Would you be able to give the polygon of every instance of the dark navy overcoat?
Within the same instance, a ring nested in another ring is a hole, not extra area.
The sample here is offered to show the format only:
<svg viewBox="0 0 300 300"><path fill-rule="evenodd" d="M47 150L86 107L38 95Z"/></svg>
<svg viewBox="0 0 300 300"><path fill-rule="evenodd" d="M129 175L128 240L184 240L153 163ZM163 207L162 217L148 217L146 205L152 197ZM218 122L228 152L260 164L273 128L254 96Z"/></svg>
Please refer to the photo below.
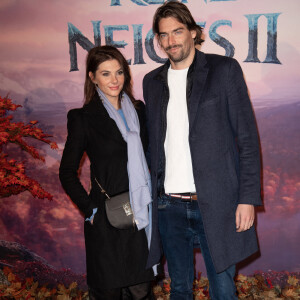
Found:
<svg viewBox="0 0 300 300"><path fill-rule="evenodd" d="M205 231L210 251L216 271L221 272L231 265L243 260L258 250L257 240L254 225L248 230L240 233L236 232L235 214L238 203L244 204L261 205L260 184L260 149L255 119L241 68L236 60L232 58L211 54L205 54L196 50L194 61L188 72L187 85L187 101L189 121L189 140L194 178L200 211L203 219ZM167 71L170 64L169 60L166 64L154 70L146 75L143 82L143 89L147 115L150 147L150 164L153 194L153 228L154 234L148 264L151 265L159 259L161 252L158 236L157 198L158 192L158 174L160 170L163 145L166 127L165 116L168 99Z"/></svg>

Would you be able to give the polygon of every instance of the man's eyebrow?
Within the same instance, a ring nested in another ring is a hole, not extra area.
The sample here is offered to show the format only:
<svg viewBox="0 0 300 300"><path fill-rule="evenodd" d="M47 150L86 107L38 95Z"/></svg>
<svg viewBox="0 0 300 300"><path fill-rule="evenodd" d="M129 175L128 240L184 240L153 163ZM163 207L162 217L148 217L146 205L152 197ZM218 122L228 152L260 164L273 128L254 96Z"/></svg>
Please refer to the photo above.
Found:
<svg viewBox="0 0 300 300"><path fill-rule="evenodd" d="M183 30L184 28L185 27L180 27L176 29L171 32L175 32L179 30Z"/></svg>
<svg viewBox="0 0 300 300"><path fill-rule="evenodd" d="M161 35L162 34L166 34L166 32L160 32L157 34Z"/></svg>
<svg viewBox="0 0 300 300"><path fill-rule="evenodd" d="M179 30L183 30L185 28L183 27L179 27L171 31L174 32L175 32ZM159 35L163 34L167 34L167 32L159 32Z"/></svg>

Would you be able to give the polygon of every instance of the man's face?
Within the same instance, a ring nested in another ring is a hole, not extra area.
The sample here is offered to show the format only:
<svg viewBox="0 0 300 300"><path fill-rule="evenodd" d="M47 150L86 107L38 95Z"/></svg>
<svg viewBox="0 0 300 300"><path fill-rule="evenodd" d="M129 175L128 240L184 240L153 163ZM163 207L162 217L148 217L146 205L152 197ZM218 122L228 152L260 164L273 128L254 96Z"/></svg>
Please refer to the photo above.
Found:
<svg viewBox="0 0 300 300"><path fill-rule="evenodd" d="M185 25L179 22L176 18L172 17L162 18L159 22L159 27L158 40L160 45L164 50L168 56L170 60L176 64L182 62L182 63L192 55L194 55L194 39L197 33L193 30L189 31Z"/></svg>

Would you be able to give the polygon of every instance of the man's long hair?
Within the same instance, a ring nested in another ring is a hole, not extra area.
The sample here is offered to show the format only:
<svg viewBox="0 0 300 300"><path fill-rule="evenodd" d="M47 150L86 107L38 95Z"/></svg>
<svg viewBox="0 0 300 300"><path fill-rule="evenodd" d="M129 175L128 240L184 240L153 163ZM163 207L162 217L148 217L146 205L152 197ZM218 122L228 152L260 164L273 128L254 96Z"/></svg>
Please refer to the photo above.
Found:
<svg viewBox="0 0 300 300"><path fill-rule="evenodd" d="M155 14L153 18L153 22L152 29L154 34L159 34L159 23L162 18L174 17L179 22L187 26L189 31L194 30L196 31L196 36L194 39L195 45L201 45L201 43L205 41L201 38L202 34L202 28L198 25L196 23L189 10L186 5L182 3L174 1L166 2L156 10Z"/></svg>

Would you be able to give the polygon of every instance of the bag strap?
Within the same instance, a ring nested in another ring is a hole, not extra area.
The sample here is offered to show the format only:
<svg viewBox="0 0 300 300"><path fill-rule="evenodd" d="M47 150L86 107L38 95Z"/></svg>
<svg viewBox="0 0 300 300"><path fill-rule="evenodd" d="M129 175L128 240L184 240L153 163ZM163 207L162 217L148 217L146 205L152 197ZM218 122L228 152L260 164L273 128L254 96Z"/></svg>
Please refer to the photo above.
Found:
<svg viewBox="0 0 300 300"><path fill-rule="evenodd" d="M101 193L104 193L108 199L110 199L109 195L107 193L103 188L96 178L95 176L95 180L99 187L100 187L101 191Z"/></svg>

